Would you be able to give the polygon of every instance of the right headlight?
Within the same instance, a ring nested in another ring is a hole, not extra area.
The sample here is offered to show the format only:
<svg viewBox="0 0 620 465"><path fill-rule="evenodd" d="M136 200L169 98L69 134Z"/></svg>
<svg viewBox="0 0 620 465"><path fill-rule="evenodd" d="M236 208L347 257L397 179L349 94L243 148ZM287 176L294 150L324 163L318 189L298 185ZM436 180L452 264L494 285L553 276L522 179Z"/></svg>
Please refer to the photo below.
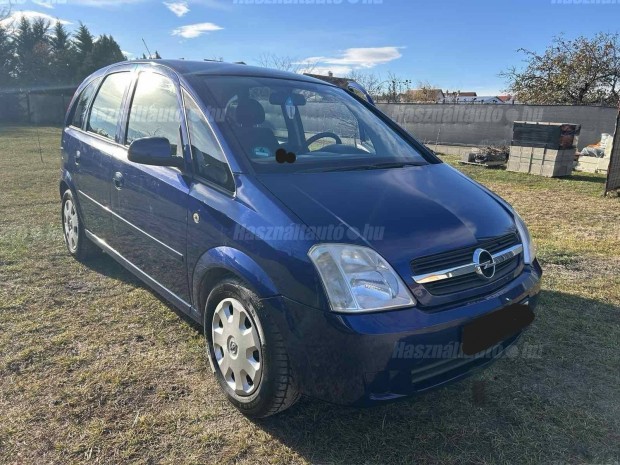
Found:
<svg viewBox="0 0 620 465"><path fill-rule="evenodd" d="M523 245L524 251L524 260L526 264L532 264L536 256L536 249L534 244L532 240L528 229L523 220L517 212L512 208L517 229Z"/></svg>
<svg viewBox="0 0 620 465"><path fill-rule="evenodd" d="M365 247L346 244L319 244L311 248L308 254L318 271L329 299L332 310L339 312L360 312L409 307L415 305L415 300L402 280L388 263L375 250Z"/></svg>

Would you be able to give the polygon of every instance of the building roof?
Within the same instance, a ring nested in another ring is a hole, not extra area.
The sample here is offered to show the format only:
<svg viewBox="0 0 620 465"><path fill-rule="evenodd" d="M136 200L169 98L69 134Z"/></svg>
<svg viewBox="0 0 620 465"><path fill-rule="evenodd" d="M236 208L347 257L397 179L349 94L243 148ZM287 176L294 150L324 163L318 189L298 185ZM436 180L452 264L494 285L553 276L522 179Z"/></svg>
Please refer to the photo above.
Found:
<svg viewBox="0 0 620 465"><path fill-rule="evenodd" d="M428 88L430 89L411 89L406 92L411 93L422 93L435 94L439 94L443 95L444 94L442 90L440 89L432 89Z"/></svg>
<svg viewBox="0 0 620 465"><path fill-rule="evenodd" d="M462 97L477 97L477 93L475 92L446 92L445 96L457 97L455 96Z"/></svg>

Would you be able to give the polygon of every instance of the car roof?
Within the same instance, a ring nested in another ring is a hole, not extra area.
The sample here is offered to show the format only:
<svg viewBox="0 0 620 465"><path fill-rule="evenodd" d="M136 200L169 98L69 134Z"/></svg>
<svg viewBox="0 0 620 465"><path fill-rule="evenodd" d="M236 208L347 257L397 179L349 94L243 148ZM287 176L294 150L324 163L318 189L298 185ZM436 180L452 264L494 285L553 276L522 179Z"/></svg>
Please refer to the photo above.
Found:
<svg viewBox="0 0 620 465"><path fill-rule="evenodd" d="M215 61L199 61L158 59L156 60L139 60L128 62L132 64L144 64L167 67L182 76L199 75L228 75L278 78L325 84L325 82L317 79L300 74L272 69L241 64L237 64Z"/></svg>

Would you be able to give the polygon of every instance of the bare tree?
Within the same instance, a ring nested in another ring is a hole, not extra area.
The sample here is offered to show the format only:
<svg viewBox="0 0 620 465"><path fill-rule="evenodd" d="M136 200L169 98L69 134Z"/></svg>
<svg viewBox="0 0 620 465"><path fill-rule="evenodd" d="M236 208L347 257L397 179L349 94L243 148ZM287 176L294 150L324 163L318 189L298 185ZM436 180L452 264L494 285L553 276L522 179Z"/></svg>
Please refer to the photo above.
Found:
<svg viewBox="0 0 620 465"><path fill-rule="evenodd" d="M525 68L521 70L513 67L499 75L508 80L508 90L522 102L546 104L556 103L561 104L602 104L617 105L620 95L620 42L618 34L598 33L593 38L579 37L573 40L566 39L562 36L556 37L543 54L524 49L518 50L525 54Z"/></svg>
<svg viewBox="0 0 620 465"><path fill-rule="evenodd" d="M0 21L6 19L11 15L12 7L12 1L10 0L0 0Z"/></svg>
<svg viewBox="0 0 620 465"><path fill-rule="evenodd" d="M410 102L411 100L409 92L412 81L408 79L403 79L392 72L389 72L387 81L388 88L385 96L388 103Z"/></svg>
<svg viewBox="0 0 620 465"><path fill-rule="evenodd" d="M311 72L316 68L316 63L310 62L289 56L282 56L271 53L263 53L258 57L257 61L260 66L268 68L271 68L294 73Z"/></svg>
<svg viewBox="0 0 620 465"><path fill-rule="evenodd" d="M353 70L345 77L358 83L365 88L368 93L376 100L384 93L384 88L386 81L382 80L381 76L373 73L365 73L361 71L357 70Z"/></svg>

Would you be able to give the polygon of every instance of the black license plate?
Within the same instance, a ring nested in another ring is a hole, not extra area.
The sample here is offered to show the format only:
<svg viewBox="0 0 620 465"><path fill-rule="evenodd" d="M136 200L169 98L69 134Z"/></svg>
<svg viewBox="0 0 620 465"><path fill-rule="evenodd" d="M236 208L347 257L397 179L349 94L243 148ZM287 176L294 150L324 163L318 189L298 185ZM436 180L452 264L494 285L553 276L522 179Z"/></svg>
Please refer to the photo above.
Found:
<svg viewBox="0 0 620 465"><path fill-rule="evenodd" d="M462 336L462 350L465 355L472 355L481 352L516 334L531 324L534 319L534 314L528 305L520 304L513 304L499 310L478 318L463 327Z"/></svg>

